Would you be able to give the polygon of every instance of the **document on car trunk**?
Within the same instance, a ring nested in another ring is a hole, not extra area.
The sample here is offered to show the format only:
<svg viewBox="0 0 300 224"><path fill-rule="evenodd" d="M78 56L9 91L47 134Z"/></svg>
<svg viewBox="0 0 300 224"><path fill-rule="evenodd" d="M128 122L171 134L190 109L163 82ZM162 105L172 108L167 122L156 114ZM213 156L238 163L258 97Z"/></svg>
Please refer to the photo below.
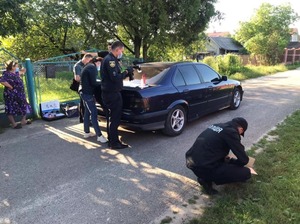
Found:
<svg viewBox="0 0 300 224"><path fill-rule="evenodd" d="M255 171L253 167L255 162L255 158L249 156L249 162L244 166L247 167L250 169L251 174L256 175L258 175L256 171ZM228 155L229 158L235 158L236 160L236 157L231 151Z"/></svg>
<svg viewBox="0 0 300 224"><path fill-rule="evenodd" d="M130 87L134 87L145 88L149 86L146 84L141 84L143 83L139 80L135 80L131 81L124 80L123 83L124 86Z"/></svg>

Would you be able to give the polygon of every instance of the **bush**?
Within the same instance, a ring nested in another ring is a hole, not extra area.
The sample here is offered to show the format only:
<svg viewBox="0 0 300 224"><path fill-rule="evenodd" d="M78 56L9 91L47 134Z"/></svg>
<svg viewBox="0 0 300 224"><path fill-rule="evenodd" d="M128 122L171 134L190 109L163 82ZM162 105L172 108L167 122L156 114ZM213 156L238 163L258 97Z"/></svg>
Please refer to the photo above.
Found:
<svg viewBox="0 0 300 224"><path fill-rule="evenodd" d="M220 74L229 76L241 71L243 67L242 62L239 56L237 55L231 54L227 54L225 55L220 55L215 57L211 56L207 57L204 58L203 62L207 64L220 73Z"/></svg>
<svg viewBox="0 0 300 224"><path fill-rule="evenodd" d="M240 72L242 68L243 67L242 62L239 56L237 55L231 54L226 54L223 58L222 62L223 61L222 65L224 66L225 73L226 75L230 75L236 73L236 72Z"/></svg>
<svg viewBox="0 0 300 224"><path fill-rule="evenodd" d="M208 56L203 59L203 63L207 64L208 65L218 72L219 72L219 67L217 62L214 56Z"/></svg>

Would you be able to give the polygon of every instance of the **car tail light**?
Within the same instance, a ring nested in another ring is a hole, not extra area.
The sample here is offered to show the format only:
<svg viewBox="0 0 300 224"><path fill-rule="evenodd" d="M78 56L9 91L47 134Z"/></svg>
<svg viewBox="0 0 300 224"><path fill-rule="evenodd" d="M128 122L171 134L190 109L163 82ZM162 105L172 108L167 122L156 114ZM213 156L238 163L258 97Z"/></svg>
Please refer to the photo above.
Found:
<svg viewBox="0 0 300 224"><path fill-rule="evenodd" d="M146 111L149 110L149 102L148 98L132 98L132 101L130 103L130 108L133 110L141 113Z"/></svg>

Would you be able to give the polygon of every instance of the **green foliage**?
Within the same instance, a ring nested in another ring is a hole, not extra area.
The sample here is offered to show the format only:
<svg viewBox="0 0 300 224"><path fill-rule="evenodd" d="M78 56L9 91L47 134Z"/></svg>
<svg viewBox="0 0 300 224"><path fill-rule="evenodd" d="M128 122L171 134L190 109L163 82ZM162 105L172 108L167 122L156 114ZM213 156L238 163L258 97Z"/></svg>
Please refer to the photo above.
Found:
<svg viewBox="0 0 300 224"><path fill-rule="evenodd" d="M234 38L238 41L252 54L261 55L263 59L263 63L266 64L273 65L278 63L283 53L284 48L286 47L290 39L290 32L289 25L299 18L297 14L293 10L289 4L285 4L277 6L273 6L267 3L263 3L257 11L255 15L251 18L249 22L241 22L239 30L236 33Z"/></svg>
<svg viewBox="0 0 300 224"><path fill-rule="evenodd" d="M208 56L203 59L203 63L207 64L208 65L218 72L219 72L219 66L217 61L215 57L213 56Z"/></svg>
<svg viewBox="0 0 300 224"><path fill-rule="evenodd" d="M26 26L25 21L25 12L23 11L23 7L27 0L16 0L12 1L2 0L0 2L0 36L6 36L18 33L19 32L25 30Z"/></svg>
<svg viewBox="0 0 300 224"><path fill-rule="evenodd" d="M207 64L213 68L218 72L221 74L230 76L231 75L242 70L243 67L242 62L239 56L237 55L231 54L228 54L224 55L220 55L216 57L211 56L203 58L203 62Z"/></svg>
<svg viewBox="0 0 300 224"><path fill-rule="evenodd" d="M198 224L206 223L225 224L243 224L254 223L258 224L273 223L300 223L300 215L299 211L300 201L300 172L299 174L300 165L299 161L300 157L300 111L296 111L293 115L289 116L282 124L278 125L276 129L270 132L268 136L277 136L276 140L270 141L265 137L257 144L264 150L259 154L255 155L256 161L255 168L259 175L252 178L248 183L242 184L235 184L224 186L221 197L216 198L213 207L206 208L203 216L194 219L189 223ZM256 150L255 146L250 150Z"/></svg>
<svg viewBox="0 0 300 224"><path fill-rule="evenodd" d="M197 39L197 35L205 29L210 19L217 14L213 5L216 0L208 0L202 1L198 0L180 1L147 0L143 1L127 1L125 2L121 0L109 1L77 0L79 8L81 11L80 15L87 12L92 20L96 22L102 29L107 31L113 37L120 39L125 39L128 43L132 43L134 50L130 50L135 54L135 58L139 58L142 50L143 58L147 60L147 54L150 47L154 45L159 46L163 48L168 42L185 45ZM118 32L121 28L123 32L122 35Z"/></svg>
<svg viewBox="0 0 300 224"><path fill-rule="evenodd" d="M271 66L263 66L265 65L257 66L249 65L243 66L239 56L232 54L226 54L228 55L221 56L221 55L216 57L210 56L204 58L203 63L207 64L218 72L222 75L226 75L230 78L239 80L243 80L253 78L255 78L272 74L297 68L300 66L299 64L289 65L279 64Z"/></svg>
<svg viewBox="0 0 300 224"><path fill-rule="evenodd" d="M98 29L93 21L86 22L84 17L79 21L76 9L77 11L78 8L75 0L70 1L66 0L57 1L53 0L44 1L42 0L27 0L25 4L22 5L22 10L26 17L23 21L27 29L12 36L7 37L7 39L2 39L2 46L22 59L29 57L33 60L37 60L64 54L74 53L84 49L95 48L101 49L106 48L106 40L102 39L106 37L103 31ZM81 24L85 21L84 25Z"/></svg>
<svg viewBox="0 0 300 224"><path fill-rule="evenodd" d="M225 72L224 74L227 75L233 74L241 70L242 66L243 68L242 62L239 56L238 55L230 54L225 54L223 58L223 64Z"/></svg>

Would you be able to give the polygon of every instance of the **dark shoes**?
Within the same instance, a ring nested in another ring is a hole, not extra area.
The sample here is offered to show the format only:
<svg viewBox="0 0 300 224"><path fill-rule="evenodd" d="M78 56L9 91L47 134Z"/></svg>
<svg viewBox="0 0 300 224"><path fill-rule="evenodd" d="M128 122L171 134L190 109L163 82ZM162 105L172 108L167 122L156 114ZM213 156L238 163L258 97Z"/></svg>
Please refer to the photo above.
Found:
<svg viewBox="0 0 300 224"><path fill-rule="evenodd" d="M219 192L212 187L212 182L210 181L206 181L203 179L198 177L197 179L198 183L202 186L206 194L211 195L219 194L217 193Z"/></svg>
<svg viewBox="0 0 300 224"><path fill-rule="evenodd" d="M109 143L109 148L112 149L122 149L127 148L130 146L121 142L117 142L119 143L113 144Z"/></svg>
<svg viewBox="0 0 300 224"><path fill-rule="evenodd" d="M12 128L14 129L21 129L22 127L23 126L19 123L17 124L15 124L17 125Z"/></svg>

